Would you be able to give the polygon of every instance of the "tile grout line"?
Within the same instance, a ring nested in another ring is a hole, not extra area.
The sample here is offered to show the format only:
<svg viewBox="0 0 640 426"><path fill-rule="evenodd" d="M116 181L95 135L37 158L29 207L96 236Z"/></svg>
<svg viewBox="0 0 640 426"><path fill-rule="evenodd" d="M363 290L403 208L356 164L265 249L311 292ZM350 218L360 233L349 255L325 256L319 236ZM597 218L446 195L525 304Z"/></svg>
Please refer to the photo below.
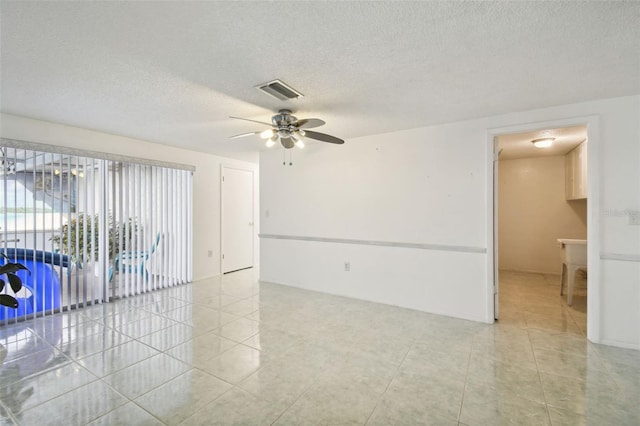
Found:
<svg viewBox="0 0 640 426"><path fill-rule="evenodd" d="M474 333L469 352L467 367L465 378L465 384L464 384L462 396L457 420L459 424L460 421L464 403L464 399L466 392L469 379L470 364L471 358L473 351L473 346L475 342L476 337L479 332Z"/></svg>
<svg viewBox="0 0 640 426"><path fill-rule="evenodd" d="M537 370L540 387L542 391L549 423L550 426L552 425L552 423L549 406L544 388L541 377L540 370L537 359L536 355L531 338L530 332L527 329L527 334L529 342L536 366L536 370Z"/></svg>
<svg viewBox="0 0 640 426"><path fill-rule="evenodd" d="M395 379L407 356L414 348L417 342L417 339L414 339L410 347L404 355L401 361L398 365L394 374L385 388L378 398L376 404L369 415L364 423L365 425L370 419L373 414L376 410L380 402L386 393L394 379Z"/></svg>
<svg viewBox="0 0 640 426"><path fill-rule="evenodd" d="M32 331L32 333L37 339L41 340L55 352L59 352L67 361L44 369L13 382L0 387L11 387L18 383L29 380L56 370L56 369L63 368L69 365L78 364L81 368L85 370L90 374L99 379L97 376L83 366L78 363L59 348L53 345L36 331ZM27 410L36 407L32 407L22 410L17 413L13 413L13 411L0 400L0 405L4 406L9 416L13 419L15 415ZM76 388L54 397L42 401L41 403L47 402L74 390L78 388ZM31 354L31 353L21 358L10 361L12 362L20 362ZM32 353L35 354L42 352L47 349L42 349ZM96 380L93 380L85 384L94 382ZM15 424L19 424L16 420Z"/></svg>
<svg viewBox="0 0 640 426"><path fill-rule="evenodd" d="M90 424L102 418L107 416L117 410L122 408L128 404L130 403L135 405L136 406L141 409L155 419L160 423L165 426L169 425L161 420L161 419L154 415L143 407L138 404L133 400L129 399L130 400L126 403L120 406L116 407L110 411L104 414L97 418L92 420L85 424L85 426Z"/></svg>
<svg viewBox="0 0 640 426"><path fill-rule="evenodd" d="M270 423L270 426L274 425L286 412L298 402L301 398L307 394L310 389L315 385L311 384L307 387L306 387L304 391L286 408ZM250 392L238 387L240 389L253 395L257 398L257 396ZM321 371L319 374L320 377L320 374L325 371ZM269 402L273 405L274 403ZM324 370L324 368L320 369Z"/></svg>
<svg viewBox="0 0 640 426"><path fill-rule="evenodd" d="M114 408L103 415L97 417L92 419L88 422L85 424L88 424L104 416L105 415L110 413L117 409L118 409L124 406L128 403L134 401L119 391L117 389L107 382L102 379L104 378L99 378L99 381L101 381L103 385L110 389L117 394L121 396L125 399L124 403L115 407Z"/></svg>
<svg viewBox="0 0 640 426"><path fill-rule="evenodd" d="M115 407L111 410L104 414L97 417L91 419L84 424L88 424L117 409L125 405L129 402L133 402L129 398L114 388L108 383L103 380L81 365L74 361L72 362L79 365L82 368L91 374L95 379L81 385L73 389L71 389L61 394L51 398L42 401L35 406L26 409L19 412L18 414L34 409L41 405L62 397L65 395L87 386L100 382L107 387L125 399L124 403ZM16 421L16 424L19 425L20 423Z"/></svg>
<svg viewBox="0 0 640 426"><path fill-rule="evenodd" d="M130 399L129 401L135 404L155 418L159 420L163 425L168 425L152 413L136 402L135 399L138 399L145 395L146 395L162 386L163 386L181 376L193 370L196 370L204 374L208 375L217 379L229 385L231 387L213 399L209 401L202 407L192 413L178 424L181 424L201 410L206 408L210 404L223 396L233 389L237 387L237 386L225 380L206 371L192 365L186 364L192 367L186 371L156 387L148 390L134 399Z"/></svg>
<svg viewBox="0 0 640 426"><path fill-rule="evenodd" d="M12 422L16 425L19 425L19 423L12 410L10 410L0 399L0 407L2 407L5 411L9 417Z"/></svg>

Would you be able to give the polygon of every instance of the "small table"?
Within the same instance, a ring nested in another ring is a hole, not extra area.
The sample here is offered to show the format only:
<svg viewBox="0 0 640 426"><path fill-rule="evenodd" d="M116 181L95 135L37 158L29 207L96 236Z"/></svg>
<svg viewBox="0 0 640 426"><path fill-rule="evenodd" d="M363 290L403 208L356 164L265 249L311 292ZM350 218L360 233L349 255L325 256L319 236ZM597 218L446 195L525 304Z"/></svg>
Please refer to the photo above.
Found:
<svg viewBox="0 0 640 426"><path fill-rule="evenodd" d="M562 248L561 295L564 293L565 279L565 275L568 275L567 304L571 307L574 287L575 274L578 269L587 270L587 240L575 239L557 239Z"/></svg>

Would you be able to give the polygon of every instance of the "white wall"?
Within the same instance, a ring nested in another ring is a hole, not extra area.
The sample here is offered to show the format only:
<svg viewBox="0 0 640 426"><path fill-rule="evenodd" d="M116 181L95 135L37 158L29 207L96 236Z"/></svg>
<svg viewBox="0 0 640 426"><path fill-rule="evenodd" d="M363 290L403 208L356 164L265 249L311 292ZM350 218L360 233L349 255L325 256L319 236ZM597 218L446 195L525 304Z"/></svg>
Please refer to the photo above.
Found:
<svg viewBox="0 0 640 426"><path fill-rule="evenodd" d="M492 130L577 117L597 116L598 125L590 128L590 166L599 177L589 184L593 201L600 193L600 202L591 210L598 215L589 230L599 228L601 260L592 259L597 268L590 269L590 282L600 294L595 306L600 312L600 321L592 327L591 339L640 349L640 226L628 226L628 217L618 211L640 210L640 133L638 125L640 96L633 96L549 108L353 139L342 146L316 143L294 153L295 166L282 166L280 150L262 152L260 158L261 180L262 234L364 240L347 244L267 238L261 238L261 276L264 280L487 322L493 321L490 277L492 241L490 210L489 141ZM370 246L365 241L380 241L426 244L420 248ZM351 261L351 272L343 271L343 261Z"/></svg>
<svg viewBox="0 0 640 426"><path fill-rule="evenodd" d="M500 269L508 270L557 274L560 270L560 249L557 243L558 238L587 239L587 205L586 200L567 201L565 191L565 156L550 156L499 161L498 185L499 261Z"/></svg>
<svg viewBox="0 0 640 426"><path fill-rule="evenodd" d="M6 114L0 114L0 136L13 139L137 157L192 165L196 167L193 182L194 241L193 245L194 251L193 267L195 280L220 274L220 187L221 165L226 164L258 171L257 164L167 146L130 138ZM257 233L259 229L259 216L256 210L255 224L256 236L254 259L259 259L259 244L257 240ZM254 175L256 189L260 185L257 171ZM255 205L259 207L259 193L255 190ZM207 256L209 250L213 251L213 257Z"/></svg>

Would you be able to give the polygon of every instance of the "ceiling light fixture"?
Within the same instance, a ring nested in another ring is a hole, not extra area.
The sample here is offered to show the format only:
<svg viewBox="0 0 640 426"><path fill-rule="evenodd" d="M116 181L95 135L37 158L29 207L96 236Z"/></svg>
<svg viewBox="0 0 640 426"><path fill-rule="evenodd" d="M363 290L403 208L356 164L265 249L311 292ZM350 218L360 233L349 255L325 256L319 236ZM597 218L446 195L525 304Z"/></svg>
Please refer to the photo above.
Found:
<svg viewBox="0 0 640 426"><path fill-rule="evenodd" d="M305 145L302 139L299 135L297 136L293 136L292 134L291 138L293 139L296 146L301 149L304 148Z"/></svg>
<svg viewBox="0 0 640 426"><path fill-rule="evenodd" d="M541 138L539 139L535 139L531 141L536 148L547 148L552 146L552 145L555 140L555 138Z"/></svg>
<svg viewBox="0 0 640 426"><path fill-rule="evenodd" d="M268 129L260 133L260 137L264 139L268 139L273 138L273 137L275 134L274 130L272 129Z"/></svg>
<svg viewBox="0 0 640 426"><path fill-rule="evenodd" d="M266 141L266 146L269 148L275 145L275 141L274 138L271 138Z"/></svg>

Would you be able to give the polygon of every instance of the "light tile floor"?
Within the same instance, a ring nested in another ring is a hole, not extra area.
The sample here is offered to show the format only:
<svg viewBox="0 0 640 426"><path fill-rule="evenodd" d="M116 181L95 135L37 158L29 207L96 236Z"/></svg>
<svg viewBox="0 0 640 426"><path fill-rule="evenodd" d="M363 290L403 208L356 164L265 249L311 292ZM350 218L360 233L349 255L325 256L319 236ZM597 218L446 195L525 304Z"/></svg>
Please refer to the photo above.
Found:
<svg viewBox="0 0 640 426"><path fill-rule="evenodd" d="M0 352L0 424L185 425L235 424L318 425L332 424L539 425L640 425L640 352L591 344L585 339L586 301L584 288L578 290L572 309L559 294L558 276L503 272L501 282L501 320L493 326L259 282L255 270L249 270L90 308L0 328L0 340L6 348Z"/></svg>

